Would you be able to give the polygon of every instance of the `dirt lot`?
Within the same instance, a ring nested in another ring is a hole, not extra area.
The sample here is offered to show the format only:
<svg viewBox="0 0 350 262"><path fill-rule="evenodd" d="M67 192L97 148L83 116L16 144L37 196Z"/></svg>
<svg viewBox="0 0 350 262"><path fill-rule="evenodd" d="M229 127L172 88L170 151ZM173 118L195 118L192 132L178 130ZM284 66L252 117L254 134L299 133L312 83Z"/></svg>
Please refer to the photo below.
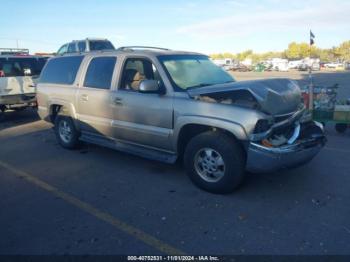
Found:
<svg viewBox="0 0 350 262"><path fill-rule="evenodd" d="M39 120L35 111L28 110L21 112L7 112L0 124L0 254L159 254L176 253L199 254L321 254L350 254L350 175L350 130L339 136L331 126L327 126L328 143L318 156L307 165L293 170L261 175L249 174L243 186L233 194L223 196L206 193L193 186L179 165L168 165L143 159L97 146L85 145L79 150L71 151L61 148L56 141L50 125ZM339 82L345 95L349 91L349 74L342 73L330 74L316 74L316 81L327 83ZM305 82L305 75L297 73L278 73L234 73L238 80L255 78L287 76Z"/></svg>
<svg viewBox="0 0 350 262"><path fill-rule="evenodd" d="M312 74L314 84L324 86L331 86L337 83L339 84L338 97L343 98L350 98L350 71L337 72L327 71L317 71ZM309 76L308 72L294 71L288 72L232 72L232 74L236 79L240 81L257 79L272 78L288 78L292 79L297 80L300 86L304 86L310 84Z"/></svg>

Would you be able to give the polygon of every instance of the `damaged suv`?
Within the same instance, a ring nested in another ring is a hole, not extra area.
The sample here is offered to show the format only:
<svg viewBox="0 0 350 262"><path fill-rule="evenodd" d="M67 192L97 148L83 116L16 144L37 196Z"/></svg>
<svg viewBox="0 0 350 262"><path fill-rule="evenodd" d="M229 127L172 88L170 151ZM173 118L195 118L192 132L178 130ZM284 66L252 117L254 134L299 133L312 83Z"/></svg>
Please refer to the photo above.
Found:
<svg viewBox="0 0 350 262"><path fill-rule="evenodd" d="M213 193L231 193L242 181L247 170L253 172L270 172L285 168L292 168L310 161L320 150L326 141L322 125L311 120L303 105L300 90L295 82L285 79L278 79L237 82L226 72L211 62L209 58L202 54L155 48L130 48L114 51L69 55L50 59L41 74L37 94L39 115L44 119L54 124L57 139L63 147L71 149L77 147L80 141L98 144L151 159L172 163L179 159L183 160L190 179L199 187Z"/></svg>

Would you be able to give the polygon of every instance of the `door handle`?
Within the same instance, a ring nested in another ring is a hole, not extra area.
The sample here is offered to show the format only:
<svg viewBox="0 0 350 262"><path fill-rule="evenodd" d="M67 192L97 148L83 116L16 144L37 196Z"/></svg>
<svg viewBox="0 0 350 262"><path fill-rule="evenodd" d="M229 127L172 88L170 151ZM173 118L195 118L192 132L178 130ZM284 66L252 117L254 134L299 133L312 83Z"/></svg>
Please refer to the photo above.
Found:
<svg viewBox="0 0 350 262"><path fill-rule="evenodd" d="M88 95L86 94L82 94L81 96L81 100L84 101L88 101Z"/></svg>
<svg viewBox="0 0 350 262"><path fill-rule="evenodd" d="M114 100L114 103L118 105L122 105L123 103L122 102L122 98L118 97L117 96Z"/></svg>

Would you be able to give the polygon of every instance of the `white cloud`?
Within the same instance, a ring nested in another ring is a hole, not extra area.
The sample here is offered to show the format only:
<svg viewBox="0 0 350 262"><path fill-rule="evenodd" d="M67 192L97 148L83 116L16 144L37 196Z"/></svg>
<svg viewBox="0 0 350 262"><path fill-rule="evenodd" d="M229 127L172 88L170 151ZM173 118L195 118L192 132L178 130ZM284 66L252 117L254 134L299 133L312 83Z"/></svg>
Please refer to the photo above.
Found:
<svg viewBox="0 0 350 262"><path fill-rule="evenodd" d="M246 14L241 13L230 16L222 17L188 25L177 28L177 33L184 34L189 36L202 38L234 36L245 36L253 34L257 32L267 32L291 30L306 29L318 27L324 29L341 29L350 27L350 3L343 1L334 1L331 3L328 1L318 1L308 5L302 9L300 7L291 9L283 8L268 10L267 8L252 10L254 8L246 9ZM228 3L239 3L238 1L232 0Z"/></svg>

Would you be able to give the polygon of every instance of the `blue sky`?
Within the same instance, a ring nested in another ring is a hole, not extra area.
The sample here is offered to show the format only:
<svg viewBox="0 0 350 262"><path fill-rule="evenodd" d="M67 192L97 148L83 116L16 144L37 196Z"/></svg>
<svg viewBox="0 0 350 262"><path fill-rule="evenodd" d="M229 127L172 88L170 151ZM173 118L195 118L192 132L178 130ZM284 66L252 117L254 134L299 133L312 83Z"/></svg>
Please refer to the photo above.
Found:
<svg viewBox="0 0 350 262"><path fill-rule="evenodd" d="M0 47L15 47L17 38L20 47L29 48L31 52L48 52L55 51L64 43L74 39L80 39L88 37L104 37L110 39L116 47L128 45L143 45L160 46L175 49L204 52L208 54L218 52L240 52L248 49L252 49L257 52L285 50L291 41L308 41L308 34L311 27L316 37L316 45L323 48L331 47L350 39L350 0L296 0L292 1L278 0L178 0L174 1L146 0L121 1L115 0L41 0L14 0L1 2L0 31Z"/></svg>

